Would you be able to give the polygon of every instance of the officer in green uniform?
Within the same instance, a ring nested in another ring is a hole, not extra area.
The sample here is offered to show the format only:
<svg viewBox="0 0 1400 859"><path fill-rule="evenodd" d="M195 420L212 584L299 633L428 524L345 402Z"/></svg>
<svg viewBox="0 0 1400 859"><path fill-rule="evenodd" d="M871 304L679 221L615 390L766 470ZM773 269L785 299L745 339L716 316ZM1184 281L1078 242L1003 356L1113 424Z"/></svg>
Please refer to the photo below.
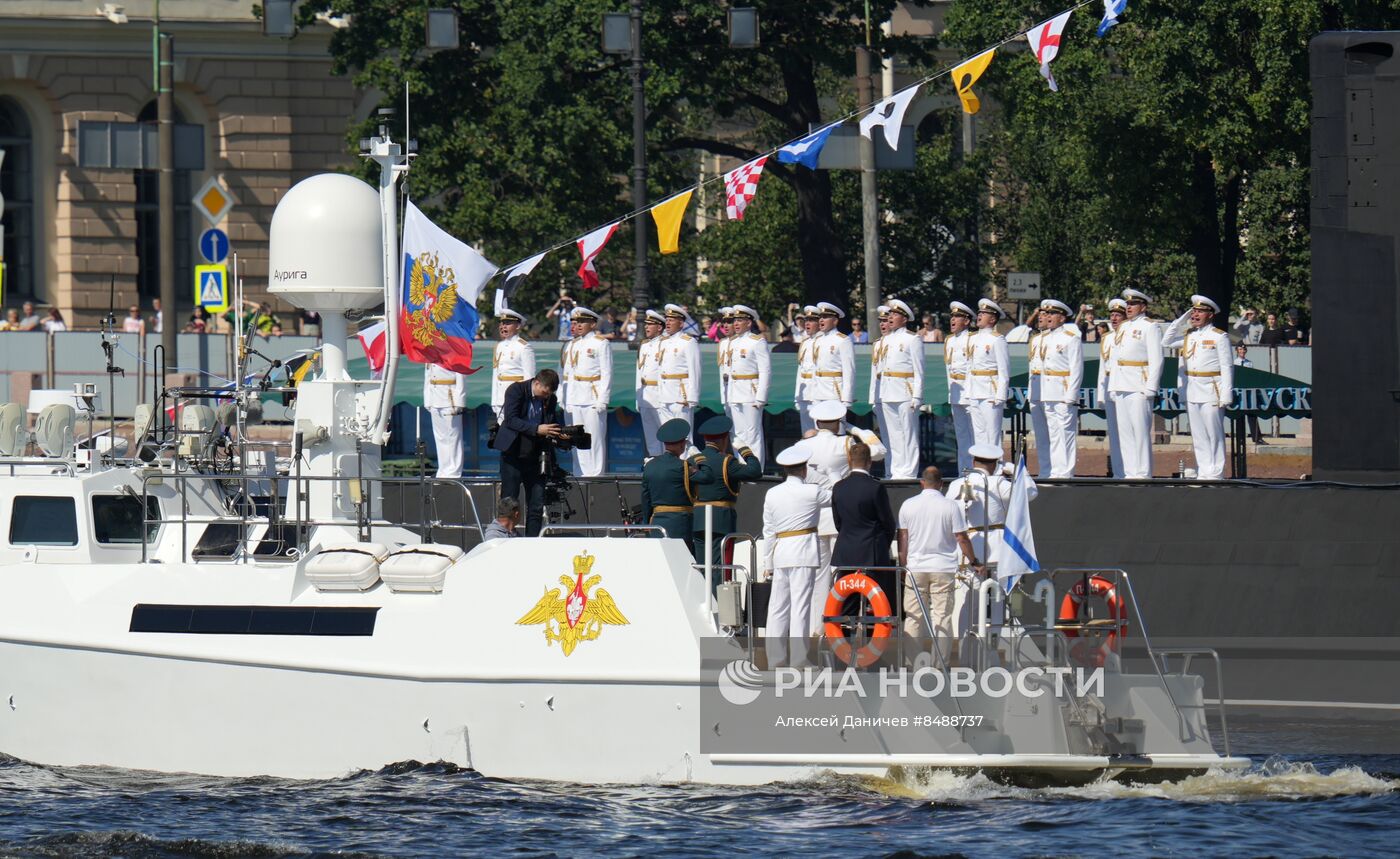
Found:
<svg viewBox="0 0 1400 859"><path fill-rule="evenodd" d="M689 444L691 428L687 420L676 418L663 423L657 431L657 439L665 446L665 451L647 462L642 472L641 489L642 516L646 523L664 528L666 537L684 540L693 557L694 547L691 538L691 524L695 487L712 484L717 479L710 466L696 459L682 460L681 456Z"/></svg>
<svg viewBox="0 0 1400 859"><path fill-rule="evenodd" d="M724 536L735 531L737 526L736 504L741 482L758 480L762 475L763 465L749 447L740 448L737 457L731 454L730 433L733 427L731 419L722 415L711 418L699 428L705 442L705 449L690 461L704 461L716 478L712 483L695 486L695 505L693 513L694 544L697 548L697 560L704 561L705 507L713 507L712 557L715 563L732 563L720 554L720 545ZM714 582L716 586L724 580L724 576L716 574Z"/></svg>

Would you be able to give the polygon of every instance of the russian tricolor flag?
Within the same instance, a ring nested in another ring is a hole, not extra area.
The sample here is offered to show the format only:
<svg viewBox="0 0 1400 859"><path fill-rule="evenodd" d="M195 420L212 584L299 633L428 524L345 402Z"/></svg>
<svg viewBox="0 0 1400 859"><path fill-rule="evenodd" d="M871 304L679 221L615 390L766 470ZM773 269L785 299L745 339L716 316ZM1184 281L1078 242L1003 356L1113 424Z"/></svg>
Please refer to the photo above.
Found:
<svg viewBox="0 0 1400 859"><path fill-rule="evenodd" d="M455 238L434 224L410 202L406 206L402 241L404 268L399 324L402 353L415 362L436 364L459 373L472 373L473 342L480 321L475 305L483 289L499 269L472 247Z"/></svg>

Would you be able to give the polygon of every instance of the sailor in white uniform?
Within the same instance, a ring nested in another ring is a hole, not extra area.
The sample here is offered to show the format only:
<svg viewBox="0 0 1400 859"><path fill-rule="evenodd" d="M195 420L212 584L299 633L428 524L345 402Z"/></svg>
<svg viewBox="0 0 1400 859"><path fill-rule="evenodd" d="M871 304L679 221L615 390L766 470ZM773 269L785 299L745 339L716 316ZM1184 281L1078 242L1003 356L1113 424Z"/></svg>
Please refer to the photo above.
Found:
<svg viewBox="0 0 1400 859"><path fill-rule="evenodd" d="M765 650L770 668L786 663L790 638L795 662L805 662L806 637L821 625L820 611L814 615L814 598L819 570L822 565L817 538L819 511L830 506L830 492L824 485L806 481L810 451L805 440L776 454L776 460L786 474L784 482L769 489L764 498L763 533L771 584L768 612L765 628Z"/></svg>
<svg viewBox="0 0 1400 859"><path fill-rule="evenodd" d="M956 441L958 474L966 473L973 465L968 449L975 443L972 419L970 412L970 387L967 382L971 352L972 322L975 314L970 307L960 301L952 301L949 306L949 317L950 333L944 342L945 371L947 376L948 400L952 413Z"/></svg>
<svg viewBox="0 0 1400 859"><path fill-rule="evenodd" d="M890 478L913 479L919 468L919 414L922 407L924 367L922 339L907 328L914 315L912 310L903 300L893 299L888 302L888 331L875 345L872 384L879 399L872 398L882 436L889 452L886 473Z"/></svg>
<svg viewBox="0 0 1400 859"><path fill-rule="evenodd" d="M871 366L868 393L868 400L872 407L872 411L878 415L880 405L878 363L880 355L880 343L890 330L889 317L889 309L887 305L882 304L877 307L877 320L879 336L871 343Z"/></svg>
<svg viewBox="0 0 1400 859"><path fill-rule="evenodd" d="M1073 321L1069 306L1059 300L1047 299L1041 305L1041 320L1047 320L1037 343L1041 364L1040 402L1048 432L1049 476L1053 478L1069 478L1074 476L1077 459L1079 396L1083 375L1082 334Z"/></svg>
<svg viewBox="0 0 1400 859"><path fill-rule="evenodd" d="M536 373L536 361L533 345L524 339L519 332L527 320L522 314L510 309L503 309L498 315L499 340L494 349L491 403L498 425L503 419L502 411L506 389L515 382L533 378Z"/></svg>
<svg viewBox="0 0 1400 859"><path fill-rule="evenodd" d="M1157 395L1163 361L1161 332L1157 324L1148 318L1146 311L1150 298L1143 292L1131 288L1123 290L1122 297L1127 302L1127 318L1113 334L1113 371L1109 381L1110 396L1114 399L1124 475L1128 479L1143 479L1152 477L1153 470L1151 433L1154 402Z"/></svg>
<svg viewBox="0 0 1400 859"><path fill-rule="evenodd" d="M1233 362L1228 334L1212 323L1220 308L1215 301L1203 295L1192 295L1192 309L1171 324L1163 338L1163 347L1179 349L1178 382L1186 400L1198 476L1202 481L1223 479L1226 461L1225 446L1225 413L1233 398Z"/></svg>
<svg viewBox="0 0 1400 859"><path fill-rule="evenodd" d="M436 474L437 478L461 478L464 461L464 423L466 392L466 376L434 364L426 364L424 372L423 405L429 411L436 447L438 468Z"/></svg>
<svg viewBox="0 0 1400 859"><path fill-rule="evenodd" d="M575 307L571 315L571 330L573 337L561 350L562 402L571 425L582 425L591 437L591 447L587 450L575 449L572 473L576 476L599 476L605 471L607 443L607 414L612 378L612 361L610 343L595 330L598 319L596 312L584 307Z"/></svg>
<svg viewBox="0 0 1400 859"><path fill-rule="evenodd" d="M637 407L641 422L648 457L659 456L664 450L664 445L655 437L661 423L659 416L659 400L660 348L665 320L664 314L649 308L645 313L643 323L643 334L638 351L636 380L635 384Z"/></svg>
<svg viewBox="0 0 1400 859"><path fill-rule="evenodd" d="M1003 313L995 301L984 298L978 302L977 331L970 337L968 367L969 403L975 443L993 446L1002 450L1003 415L1009 388L1009 356L1006 341L995 329Z"/></svg>
<svg viewBox="0 0 1400 859"><path fill-rule="evenodd" d="M812 347L813 377L808 384L808 396L813 408L819 403L827 401L838 402L848 409L855 399L855 369L854 348L848 336L837 329L838 321L844 317L844 311L829 302L819 302L817 306L821 334L814 338Z"/></svg>
<svg viewBox="0 0 1400 859"><path fill-rule="evenodd" d="M694 426L693 413L699 399L701 382L701 368L698 341L683 330L692 321L688 313L678 305L668 303L665 307L665 334L659 347L658 411L661 422L676 419L682 419Z"/></svg>
<svg viewBox="0 0 1400 859"><path fill-rule="evenodd" d="M1096 392L1097 400L1104 412L1109 452L1109 461L1111 477L1122 479L1123 471L1116 405L1109 392L1109 381L1112 371L1114 334L1126 319L1127 304L1120 297L1114 297L1108 303L1110 333L1100 339L1099 347L1100 355Z"/></svg>
<svg viewBox="0 0 1400 859"><path fill-rule="evenodd" d="M758 318L757 311L745 305L735 305L732 309L731 338L726 360L727 378L727 410L733 424L732 435L734 445L738 450L748 446L761 463L765 462L765 445L763 429L763 415L768 398L771 373L771 360L767 340L752 329Z"/></svg>
<svg viewBox="0 0 1400 859"><path fill-rule="evenodd" d="M725 416L733 420L729 407L728 394L728 381L727 360L733 332L732 322L733 310L732 306L727 306L719 308L717 323L716 360L720 383L719 392L721 408Z"/></svg>
<svg viewBox="0 0 1400 859"><path fill-rule="evenodd" d="M1038 477L1049 478L1051 471L1050 432L1041 401L1042 365L1041 342L1043 333L1048 323L1048 316L1038 307L1027 317L1026 324L1032 331L1028 337L1028 379L1027 402L1033 434L1038 465ZM1009 333L1006 338L1008 342L1015 342Z"/></svg>
<svg viewBox="0 0 1400 859"><path fill-rule="evenodd" d="M970 449L974 462L973 469L966 475L951 482L945 493L946 497L960 504L964 509L968 530L967 535L977 556L987 565L999 563L1002 557L1005 525L1013 485L998 464L1003 452L999 447L978 444ZM964 586L957 590L955 615L960 618L959 633L967 631L975 614L971 609L971 601L967 599L970 589ZM1032 480L1028 500L1033 500L1039 493ZM964 563L971 565L975 559L963 557ZM1000 623L999 616L993 615L993 623Z"/></svg>
<svg viewBox="0 0 1400 859"><path fill-rule="evenodd" d="M813 405L812 413L816 423L816 430L804 440L809 454L807 481L820 484L830 492L840 480L850 475L849 449L855 441L864 442L870 449L872 461L885 461L888 451L877 434L845 423L848 411L842 403L834 400L826 400ZM829 502L822 510L818 533L822 568L818 583L823 589L830 584L830 560L837 533L831 508ZM811 630L813 634L819 632L819 618L818 625Z"/></svg>
<svg viewBox="0 0 1400 859"><path fill-rule="evenodd" d="M817 339L820 335L818 311L815 306L809 305L803 308L802 315L795 320L800 322L802 328L801 335L798 339L798 370L795 383L794 399L799 415L799 423L801 432L805 433L813 428L814 424L810 414L810 393L815 372L814 351Z"/></svg>

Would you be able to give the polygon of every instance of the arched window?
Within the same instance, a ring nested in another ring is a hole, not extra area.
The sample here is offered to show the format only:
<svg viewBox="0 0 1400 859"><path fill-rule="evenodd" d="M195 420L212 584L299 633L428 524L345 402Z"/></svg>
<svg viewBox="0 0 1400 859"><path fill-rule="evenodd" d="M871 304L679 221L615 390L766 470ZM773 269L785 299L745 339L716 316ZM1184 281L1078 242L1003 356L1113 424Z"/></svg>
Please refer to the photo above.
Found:
<svg viewBox="0 0 1400 859"><path fill-rule="evenodd" d="M159 171L155 169L139 169L133 172L136 191L135 211L137 224L138 293L146 303L160 296ZM191 300L193 277L192 259L195 239L191 233L191 220L193 189L190 169L175 169L173 182L174 214L174 285L178 303L183 305ZM139 112L138 122L151 124L152 145L159 111L156 102L151 101ZM177 125L185 121L177 107L174 118ZM165 309L167 319L177 318L171 309ZM156 151L153 144L150 151Z"/></svg>
<svg viewBox="0 0 1400 859"><path fill-rule="evenodd" d="M3 225L4 229L3 253L5 266L3 291L5 302L12 304L14 299L36 298L35 267L34 198L34 171L31 127L25 112L16 100L0 96L0 147L5 153L0 168L0 193L4 199Z"/></svg>

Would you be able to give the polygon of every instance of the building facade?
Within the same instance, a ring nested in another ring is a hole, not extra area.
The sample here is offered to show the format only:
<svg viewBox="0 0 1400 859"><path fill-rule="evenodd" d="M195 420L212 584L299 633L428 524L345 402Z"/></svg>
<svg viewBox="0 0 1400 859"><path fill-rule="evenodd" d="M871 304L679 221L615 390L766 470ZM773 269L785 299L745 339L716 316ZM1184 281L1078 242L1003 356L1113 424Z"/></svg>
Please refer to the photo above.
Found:
<svg viewBox="0 0 1400 859"><path fill-rule="evenodd" d="M132 303L148 309L159 295L155 99L151 0L99 7L83 0L10 0L0 7L0 189L4 199L4 307L16 307L24 300L58 308L73 326L95 325L108 308L110 286L116 284L118 316ZM250 0L163 0L160 30L173 36L176 120L175 237L177 320L182 325L193 304L193 266L201 261L196 242L208 223L190 201L211 177L220 181L236 203L219 226L227 232L248 297L266 296L269 223L280 196L302 177L352 164L346 130L377 107L377 94L360 94L346 77L332 76L328 48L332 27L318 23L289 40L264 36Z"/></svg>

